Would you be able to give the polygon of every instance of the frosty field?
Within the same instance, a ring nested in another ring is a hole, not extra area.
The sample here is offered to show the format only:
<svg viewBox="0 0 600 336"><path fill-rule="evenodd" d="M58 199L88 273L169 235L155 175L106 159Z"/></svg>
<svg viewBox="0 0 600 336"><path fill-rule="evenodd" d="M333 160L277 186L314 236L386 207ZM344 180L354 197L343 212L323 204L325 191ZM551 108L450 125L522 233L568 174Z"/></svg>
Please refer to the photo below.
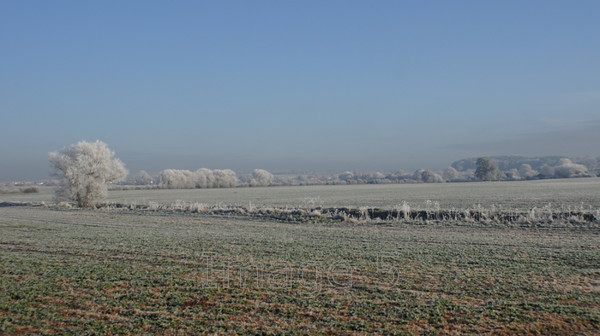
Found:
<svg viewBox="0 0 600 336"><path fill-rule="evenodd" d="M495 207L510 209L527 210L533 207L543 207L549 204L557 208L577 208L583 206L587 208L600 208L600 178L573 179L503 182L474 183L417 184L311 186L287 187L206 189L160 190L111 190L105 202L118 202L130 204L147 204L151 202L167 205L177 201L210 205L274 207L281 208L310 208L318 206L325 207L374 207L390 209L405 202L416 208L423 206L429 201L438 203L442 209L450 209L473 208L479 205L486 208ZM0 202L11 201L52 202L52 188L45 187L39 194L0 194Z"/></svg>
<svg viewBox="0 0 600 336"><path fill-rule="evenodd" d="M390 208L406 202L415 206L422 205L428 201L439 202L440 206L445 209L472 207L479 204L485 207L498 206L523 209L535 206L542 207L550 203L560 206L590 206L600 209L600 178L578 179L491 183L412 184L320 186L261 188L209 189L177 190L154 190L158 193L150 193L146 191L114 191L110 193L108 201L131 202L141 204L151 201L166 203L178 200L205 203L210 205L219 204L245 206L250 204L263 207L312 207L316 206L329 207L369 207Z"/></svg>
<svg viewBox="0 0 600 336"><path fill-rule="evenodd" d="M276 220L268 216L220 215L201 212L107 207L94 210L68 209L60 206L0 206L0 334L167 334L330 334L334 335L395 334L544 334L598 334L600 327L600 231L596 222L565 226L507 225L473 220L469 222L384 220L344 221L318 220L303 222ZM108 202L134 204L204 204L226 208L232 206L267 208L364 207L393 208L406 201L414 208L426 207L437 201L443 209L480 207L529 210L552 203L552 209L598 209L600 205L599 179L429 185L381 185L184 190L110 191ZM38 195L0 195L0 202L51 202L51 192L45 189Z"/></svg>

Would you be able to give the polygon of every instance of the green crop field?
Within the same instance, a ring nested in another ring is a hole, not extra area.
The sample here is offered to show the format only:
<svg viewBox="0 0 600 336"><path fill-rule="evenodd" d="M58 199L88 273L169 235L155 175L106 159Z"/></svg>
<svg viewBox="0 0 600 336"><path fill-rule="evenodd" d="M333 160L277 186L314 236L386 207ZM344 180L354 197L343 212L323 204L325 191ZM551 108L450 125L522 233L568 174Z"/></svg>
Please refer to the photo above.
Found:
<svg viewBox="0 0 600 336"><path fill-rule="evenodd" d="M407 201L414 208L431 206L427 201L439 202L439 208L481 207L501 209L530 209L551 203L554 212L584 207L592 215L600 206L597 179L571 181L391 186L368 186L185 190L112 191L107 202L171 205L167 207L105 207L94 210L71 209L54 206L5 204L0 209L0 334L48 334L203 334L329 334L333 335L396 334L458 335L463 334L594 335L600 333L600 231L597 218L579 224L576 218L566 218L560 226L551 221L536 224L529 218L519 225L485 220L369 220L337 221L316 216L300 221L279 219L270 215L257 216L242 212L218 214L200 211L183 211L172 204L178 201L223 207L232 206L271 208L269 215L293 207L371 207L390 208ZM0 202L50 202L52 194L45 190L36 195L3 195Z"/></svg>

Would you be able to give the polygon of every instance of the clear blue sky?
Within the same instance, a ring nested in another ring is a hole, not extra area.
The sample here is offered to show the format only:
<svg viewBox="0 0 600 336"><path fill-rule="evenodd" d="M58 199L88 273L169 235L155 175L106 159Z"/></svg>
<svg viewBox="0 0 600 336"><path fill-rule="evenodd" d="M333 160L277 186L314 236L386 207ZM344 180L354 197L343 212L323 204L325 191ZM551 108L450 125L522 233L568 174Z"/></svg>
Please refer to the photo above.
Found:
<svg viewBox="0 0 600 336"><path fill-rule="evenodd" d="M90 1L23 1L0 1L0 180L36 179L49 177L48 152L62 149L81 140L106 142L132 173L142 169L155 173L163 169L231 168L242 174L257 167L273 171L306 170L337 170L386 171L446 168L453 160L482 155L600 155L600 1Z"/></svg>

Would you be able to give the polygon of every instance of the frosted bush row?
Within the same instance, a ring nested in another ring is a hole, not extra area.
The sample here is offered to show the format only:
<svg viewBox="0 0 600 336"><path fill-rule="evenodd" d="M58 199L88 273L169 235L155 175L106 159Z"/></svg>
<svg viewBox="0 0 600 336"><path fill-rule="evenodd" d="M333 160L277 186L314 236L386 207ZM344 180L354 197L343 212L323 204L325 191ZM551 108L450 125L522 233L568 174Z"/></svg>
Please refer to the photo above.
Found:
<svg viewBox="0 0 600 336"><path fill-rule="evenodd" d="M218 169L213 170L202 168L194 172L187 170L182 170L170 169L164 170L160 173L159 178L158 187L166 189L183 189L206 188L230 188L238 186L240 182L236 174L233 170L227 169L222 170ZM248 181L244 181L245 184L251 186L268 186L272 184L274 178L272 174L265 170L261 169L255 169L251 177Z"/></svg>
<svg viewBox="0 0 600 336"><path fill-rule="evenodd" d="M470 169L460 171L451 166L442 172L437 172L421 169L411 172L398 171L390 174L385 174L380 172L366 173L346 171L342 173L325 176L308 176L304 175L292 176L275 176L264 169L255 169L251 175L238 178L235 172L229 169L220 170L200 169L196 171L169 169L163 170L158 177L158 188L170 189L219 188L255 186L288 185L305 185L376 184L409 183L432 183L457 182L483 180L495 181L500 180L516 181L521 180L590 177L596 176L585 166L566 158L559 160L555 166L545 164L534 170L530 164L522 164L518 169L500 170L490 162L495 169L489 172L487 177L479 176L476 170ZM145 172L141 171L129 179L127 183L137 185L153 185L155 180Z"/></svg>
<svg viewBox="0 0 600 336"><path fill-rule="evenodd" d="M169 204L162 204L151 202L145 205L127 205L115 203L104 204L100 207L107 209L121 209L125 208L135 210L199 213L222 216L241 216L262 217L285 221L300 222L346 222L350 223L395 222L423 224L430 223L476 223L525 226L532 225L550 226L581 225L588 227L600 227L600 209L587 208L583 205L576 207L557 207L550 204L543 207L534 207L526 211L512 210L494 206L487 208L477 205L464 209L442 209L437 201L427 201L422 205L414 207L405 202L390 209L386 209L371 207L361 207L357 208L343 207L326 208L320 207L257 207L251 203L247 206L240 206L220 204L210 204L195 202L187 202L179 200Z"/></svg>

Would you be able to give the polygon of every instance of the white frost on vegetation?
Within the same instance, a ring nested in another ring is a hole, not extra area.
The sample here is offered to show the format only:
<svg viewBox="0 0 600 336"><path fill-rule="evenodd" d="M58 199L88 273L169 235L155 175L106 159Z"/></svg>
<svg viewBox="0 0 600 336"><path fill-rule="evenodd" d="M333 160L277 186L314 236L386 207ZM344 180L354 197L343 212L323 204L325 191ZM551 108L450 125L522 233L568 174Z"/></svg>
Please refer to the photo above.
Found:
<svg viewBox="0 0 600 336"><path fill-rule="evenodd" d="M522 164L520 168L519 169L519 174L521 179L530 179L535 177L539 175L539 172L535 170L528 164Z"/></svg>
<svg viewBox="0 0 600 336"><path fill-rule="evenodd" d="M464 174L460 172L453 167L448 167L443 173L443 178L445 181L452 182L464 181L467 179L464 175Z"/></svg>
<svg viewBox="0 0 600 336"><path fill-rule="evenodd" d="M113 158L114 154L105 143L98 140L93 143L81 141L60 152L55 152L49 153L50 162L55 171L53 175L60 179L60 187L56 189L56 199L59 201L75 201L79 207L94 207L98 201L106 197L107 193L107 184L123 180L127 175L127 171L123 163L118 158Z"/></svg>
<svg viewBox="0 0 600 336"><path fill-rule="evenodd" d="M426 183L440 183L444 182L444 180L440 174L433 172L429 170L420 169L416 171L415 171L413 175L413 179L416 181Z"/></svg>
<svg viewBox="0 0 600 336"><path fill-rule="evenodd" d="M263 169L255 169L252 174L252 177L250 182L250 186L256 187L259 186L269 186L273 184L274 178L273 174Z"/></svg>
<svg viewBox="0 0 600 336"><path fill-rule="evenodd" d="M221 170L220 169L212 170L203 168L193 172L186 170L167 169L162 171L159 176L158 188L169 189L182 189L205 188L231 188L236 186L238 182L238 179L234 171L229 169Z"/></svg>
<svg viewBox="0 0 600 336"><path fill-rule="evenodd" d="M591 176L589 172L587 167L581 164L574 163L569 159L565 158L560 160L560 165L554 168L555 173L555 177L560 178L586 177Z"/></svg>
<svg viewBox="0 0 600 336"><path fill-rule="evenodd" d="M555 166L551 166L547 165L542 166L540 170L541 175L545 178L566 178L589 177L593 177L594 175L590 173L588 169L585 165L574 163L570 159L564 158L560 160L559 165Z"/></svg>
<svg viewBox="0 0 600 336"><path fill-rule="evenodd" d="M547 205L525 209L503 209L493 205L486 207L479 204L464 208L442 208L439 202L428 200L421 204L410 205L407 201L392 208L380 208L367 206L351 207L336 207L330 208L314 205L294 207L287 207L255 206L251 203L247 206L220 204L210 204L177 200L169 204L160 204L152 202L144 206L130 206L115 204L107 204L104 208L157 211L171 211L208 214L222 216L239 216L262 217L276 220L296 222L311 222L328 221L352 223L374 223L389 222L438 224L439 225L450 225L458 223L479 223L485 225L491 225L525 227L583 227L596 229L600 227L600 209L581 205L576 207Z"/></svg>

